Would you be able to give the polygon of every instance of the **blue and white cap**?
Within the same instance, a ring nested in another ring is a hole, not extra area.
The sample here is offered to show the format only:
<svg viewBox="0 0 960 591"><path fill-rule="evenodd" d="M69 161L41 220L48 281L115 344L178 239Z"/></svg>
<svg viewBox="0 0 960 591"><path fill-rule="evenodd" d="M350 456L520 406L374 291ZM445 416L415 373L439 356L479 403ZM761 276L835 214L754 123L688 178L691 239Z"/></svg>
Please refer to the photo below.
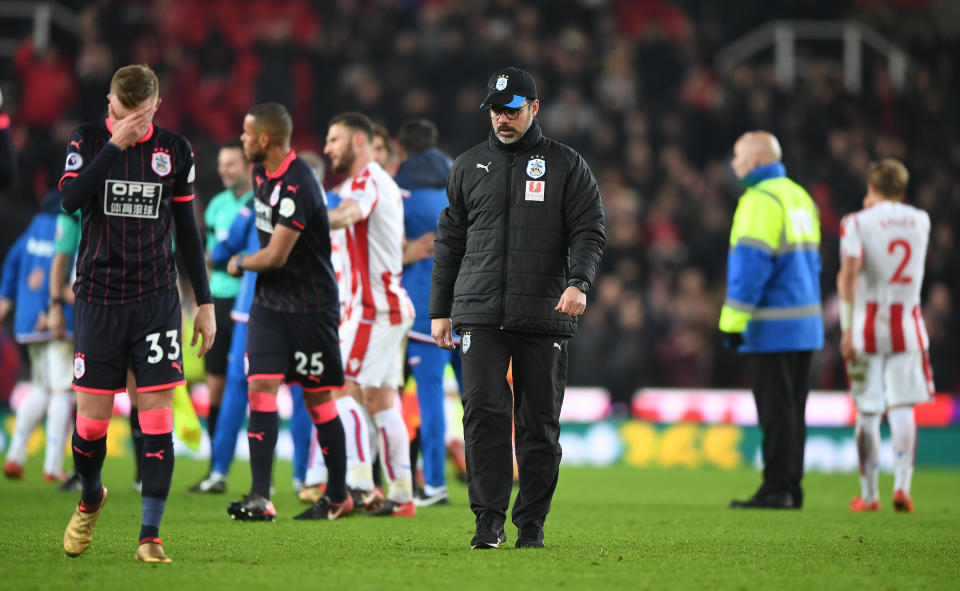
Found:
<svg viewBox="0 0 960 591"><path fill-rule="evenodd" d="M490 78L487 85L488 94L480 107L491 105L513 108L518 108L528 100L537 100L538 96L535 82L533 76L525 70L511 66L496 71Z"/></svg>

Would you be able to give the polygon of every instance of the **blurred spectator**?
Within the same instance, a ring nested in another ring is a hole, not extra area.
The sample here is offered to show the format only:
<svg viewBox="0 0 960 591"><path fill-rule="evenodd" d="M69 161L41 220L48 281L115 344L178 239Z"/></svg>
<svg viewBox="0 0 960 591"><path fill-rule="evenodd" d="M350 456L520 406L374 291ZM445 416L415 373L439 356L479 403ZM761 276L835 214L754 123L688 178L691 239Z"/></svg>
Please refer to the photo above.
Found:
<svg viewBox="0 0 960 591"><path fill-rule="evenodd" d="M608 242L591 307L571 345L571 385L607 385L625 402L639 385L743 386L738 360L724 351L704 316L717 314L724 280L729 223L740 189L728 171L729 146L745 131L764 127L781 138L791 175L810 191L821 211L824 278L837 270L837 223L842 215L861 208L864 170L869 161L889 156L903 160L912 173L910 201L930 212L933 222L925 294L937 388L956 391L959 374L953 368L960 343L951 312L960 306L956 230L960 225L960 147L955 140L960 122L960 71L953 65L960 27L939 27L935 3L907 8L822 0L779 3L742 0L735 11L709 10L704 3L657 0L580 0L558 9L549 0L410 1L206 0L97 0L78 15L77 50L69 54L53 46L38 54L26 38L16 57L18 101L11 133L22 155L20 193L42 195L49 175L59 176L65 142L56 138L65 118L92 119L103 112L102 82L118 64L148 60L171 90L157 114L159 122L191 137L198 159L198 196L204 201L220 189L215 169L215 146L239 134L238 123L250 105L263 100L283 101L296 119L298 150L321 146L331 114L358 109L392 129L412 116L427 116L437 124L445 153L462 153L487 131L477 113L485 90L474 82L507 62L533 71L539 83L544 131L577 149L597 173L607 213ZM710 66L717 50L773 18L857 18L906 48L912 59L905 89L895 88L883 61L865 53L861 95L846 91L837 55L809 54L798 65L798 82L789 96L777 87L770 58L764 56L723 73ZM815 386L843 387L843 372L836 354L835 321L827 321L828 344L815 365Z"/></svg>

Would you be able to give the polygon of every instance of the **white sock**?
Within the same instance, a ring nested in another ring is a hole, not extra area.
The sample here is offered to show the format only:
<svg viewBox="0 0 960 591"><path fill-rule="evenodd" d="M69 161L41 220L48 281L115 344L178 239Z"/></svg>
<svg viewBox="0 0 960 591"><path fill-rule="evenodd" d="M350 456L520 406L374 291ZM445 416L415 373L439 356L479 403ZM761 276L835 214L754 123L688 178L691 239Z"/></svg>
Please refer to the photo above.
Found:
<svg viewBox="0 0 960 591"><path fill-rule="evenodd" d="M429 497L439 494L447 494L447 488L445 485L437 487L425 483L423 489L424 487L424 494Z"/></svg>
<svg viewBox="0 0 960 591"><path fill-rule="evenodd" d="M881 414L877 413L858 413L856 418L855 437L860 465L861 498L866 503L871 503L879 499L878 482L878 459L881 440L880 433Z"/></svg>
<svg viewBox="0 0 960 591"><path fill-rule="evenodd" d="M389 499L397 503L405 503L412 500L412 476L410 462L409 440L405 424L399 411L396 406L376 413L373 418L378 432L378 442L381 460L383 464L384 470L390 484Z"/></svg>
<svg viewBox="0 0 960 591"><path fill-rule="evenodd" d="M887 410L888 423L890 427L893 452L894 456L894 491L902 490L909 496L915 457L917 434L913 407L897 407Z"/></svg>
<svg viewBox="0 0 960 591"><path fill-rule="evenodd" d="M379 441L379 434L373 418L364 406L363 408L363 414L367 422L368 428L368 438L370 454L370 462L372 468L380 454ZM381 469L384 469L383 465L383 461L381 456Z"/></svg>
<svg viewBox="0 0 960 591"><path fill-rule="evenodd" d="M345 433L346 443L347 467L346 483L349 488L367 491L374 489L372 465L372 455L369 443L370 431L365 411L352 396L347 395L336 400L338 410Z"/></svg>
<svg viewBox="0 0 960 591"><path fill-rule="evenodd" d="M36 387L31 387L30 392L17 409L15 426L6 458L7 461L11 461L21 465L25 462L27 454L27 446L30 436L46 412L48 401L48 392Z"/></svg>
<svg viewBox="0 0 960 591"><path fill-rule="evenodd" d="M319 484L326 484L328 477L326 465L318 443L316 429L312 429L311 435L310 454L305 480L306 486L315 486Z"/></svg>
<svg viewBox="0 0 960 591"><path fill-rule="evenodd" d="M57 476L63 472L63 460L65 444L70 422L74 400L74 396L72 392L53 393L50 398L46 424L46 447L44 465L44 473Z"/></svg>

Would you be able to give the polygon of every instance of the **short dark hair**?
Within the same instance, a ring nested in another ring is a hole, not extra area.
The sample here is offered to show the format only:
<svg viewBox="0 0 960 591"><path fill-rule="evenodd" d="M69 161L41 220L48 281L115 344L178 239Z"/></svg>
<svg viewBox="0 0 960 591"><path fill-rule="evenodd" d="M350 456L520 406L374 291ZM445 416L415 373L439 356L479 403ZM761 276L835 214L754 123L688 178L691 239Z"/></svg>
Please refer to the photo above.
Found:
<svg viewBox="0 0 960 591"><path fill-rule="evenodd" d="M439 135L438 130L435 124L429 120L424 118L416 118L405 121L399 128L397 134L397 141L407 154L411 155L418 154L428 149L436 147Z"/></svg>
<svg viewBox="0 0 960 591"><path fill-rule="evenodd" d="M111 80L110 91L124 107L131 109L136 108L147 100L159 96L159 83L156 73L148 66L144 64L136 64L122 67L115 72Z"/></svg>
<svg viewBox="0 0 960 591"><path fill-rule="evenodd" d="M238 138L233 139L229 140L220 146L220 150L239 150L243 156L244 160L246 160L246 156L243 145L242 141Z"/></svg>
<svg viewBox="0 0 960 591"><path fill-rule="evenodd" d="M266 131L271 140L275 142L282 143L288 141L292 135L293 127L292 119L289 113L283 105L278 103L271 102L258 104L249 110L248 114L253 117L256 125Z"/></svg>
<svg viewBox="0 0 960 591"><path fill-rule="evenodd" d="M372 143L374 135L374 125L369 117L359 112L344 112L335 116L330 120L329 125L342 124L355 130L364 133L367 138L368 142Z"/></svg>
<svg viewBox="0 0 960 591"><path fill-rule="evenodd" d="M396 152L394 143L387 128L385 126L378 123L373 123L373 130L374 136L382 138L390 158L394 157Z"/></svg>
<svg viewBox="0 0 960 591"><path fill-rule="evenodd" d="M870 164L867 176L867 183L886 198L901 200L905 195L909 178L909 174L905 166L898 160L891 158L887 158Z"/></svg>

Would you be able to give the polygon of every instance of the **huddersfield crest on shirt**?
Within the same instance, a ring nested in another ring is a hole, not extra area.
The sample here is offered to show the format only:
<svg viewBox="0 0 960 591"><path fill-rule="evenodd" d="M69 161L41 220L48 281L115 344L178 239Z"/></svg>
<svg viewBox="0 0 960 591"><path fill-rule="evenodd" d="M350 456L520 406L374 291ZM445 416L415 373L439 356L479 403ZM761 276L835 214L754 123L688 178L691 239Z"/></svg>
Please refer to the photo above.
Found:
<svg viewBox="0 0 960 591"><path fill-rule="evenodd" d="M545 160L541 157L534 157L529 160L527 165L526 172L529 177L533 179L539 179L545 174L546 168Z"/></svg>
<svg viewBox="0 0 960 591"><path fill-rule="evenodd" d="M151 165L152 170L159 176L163 177L170 173L172 168L170 154L159 149L152 154Z"/></svg>

